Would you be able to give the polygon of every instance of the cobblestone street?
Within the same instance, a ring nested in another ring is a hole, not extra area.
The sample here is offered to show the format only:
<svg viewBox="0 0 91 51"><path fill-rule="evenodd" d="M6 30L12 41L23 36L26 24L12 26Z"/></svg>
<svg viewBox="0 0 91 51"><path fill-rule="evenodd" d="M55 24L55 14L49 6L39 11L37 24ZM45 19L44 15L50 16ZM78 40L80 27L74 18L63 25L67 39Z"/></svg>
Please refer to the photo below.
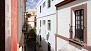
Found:
<svg viewBox="0 0 91 51"><path fill-rule="evenodd" d="M27 46L26 51L36 51L36 40L32 39L29 39L27 42Z"/></svg>
<svg viewBox="0 0 91 51"><path fill-rule="evenodd" d="M41 50L41 46L40 48L38 44L37 44L35 39L29 39L27 42L27 46L26 51L42 51L44 50Z"/></svg>

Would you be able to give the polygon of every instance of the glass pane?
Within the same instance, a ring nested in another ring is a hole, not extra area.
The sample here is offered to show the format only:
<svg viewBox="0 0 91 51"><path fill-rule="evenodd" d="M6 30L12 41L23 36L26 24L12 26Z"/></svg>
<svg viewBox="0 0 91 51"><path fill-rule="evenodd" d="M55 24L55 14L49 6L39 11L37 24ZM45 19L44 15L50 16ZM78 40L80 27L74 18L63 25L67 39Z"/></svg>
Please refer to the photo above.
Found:
<svg viewBox="0 0 91 51"><path fill-rule="evenodd" d="M77 25L78 24L74 25L77 26Z"/></svg>
<svg viewBox="0 0 91 51"><path fill-rule="evenodd" d="M83 25L83 21L81 21L81 25Z"/></svg>
<svg viewBox="0 0 91 51"><path fill-rule="evenodd" d="M48 23L48 30L51 30L51 25L52 24Z"/></svg>
<svg viewBox="0 0 91 51"><path fill-rule="evenodd" d="M81 20L83 20L83 14L81 17Z"/></svg>
<svg viewBox="0 0 91 51"><path fill-rule="evenodd" d="M80 29L80 26L78 26L78 29Z"/></svg>
<svg viewBox="0 0 91 51"><path fill-rule="evenodd" d="M81 26L81 29L83 29L83 26Z"/></svg>
<svg viewBox="0 0 91 51"><path fill-rule="evenodd" d="M76 21L78 17L79 16L76 16Z"/></svg>
<svg viewBox="0 0 91 51"><path fill-rule="evenodd" d="M80 15L80 11L78 11L78 15Z"/></svg>
<svg viewBox="0 0 91 51"><path fill-rule="evenodd" d="M43 25L45 25L45 20L43 20Z"/></svg>
<svg viewBox="0 0 91 51"><path fill-rule="evenodd" d="M51 22L51 20L48 20L48 22Z"/></svg>
<svg viewBox="0 0 91 51"><path fill-rule="evenodd" d="M80 24L80 21L78 21L78 24Z"/></svg>
<svg viewBox="0 0 91 51"><path fill-rule="evenodd" d="M76 28L77 30L77 25Z"/></svg>
<svg viewBox="0 0 91 51"><path fill-rule="evenodd" d="M76 23L77 25L77 20Z"/></svg>
<svg viewBox="0 0 91 51"><path fill-rule="evenodd" d="M80 20L80 17L78 15L78 20Z"/></svg>
<svg viewBox="0 0 91 51"><path fill-rule="evenodd" d="M40 28L41 26L41 19L40 21Z"/></svg>
<svg viewBox="0 0 91 51"><path fill-rule="evenodd" d="M48 30L51 30L51 20L48 20Z"/></svg>

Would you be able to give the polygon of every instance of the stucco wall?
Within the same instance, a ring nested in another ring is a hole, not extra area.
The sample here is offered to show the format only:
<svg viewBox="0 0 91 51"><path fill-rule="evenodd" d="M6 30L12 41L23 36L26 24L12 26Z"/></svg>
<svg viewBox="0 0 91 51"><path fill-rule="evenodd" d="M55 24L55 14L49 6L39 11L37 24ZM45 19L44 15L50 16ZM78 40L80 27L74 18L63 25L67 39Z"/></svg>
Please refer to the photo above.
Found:
<svg viewBox="0 0 91 51"><path fill-rule="evenodd" d="M18 30L17 34L18 38L17 36L17 43L21 42L20 41L20 40L22 33L22 29L24 22L24 15L25 9L24 8L25 4L24 6L24 0L18 0L17 3L17 29L18 27L17 32Z"/></svg>
<svg viewBox="0 0 91 51"><path fill-rule="evenodd" d="M5 51L10 51L11 49L11 0L5 0Z"/></svg>
<svg viewBox="0 0 91 51"><path fill-rule="evenodd" d="M87 24L87 44L91 46L91 12L90 14L91 8L90 10L91 7L90 2L91 4L91 0L89 0L87 6L88 6L87 9L87 21L88 19Z"/></svg>
<svg viewBox="0 0 91 51"><path fill-rule="evenodd" d="M49 9L48 6L48 0L39 0L41 1L37 4L36 9L37 7L37 17L41 17L47 15L54 13L55 13L56 9L55 7L56 1L56 0L53 1L51 0L51 5ZM43 3L45 2L45 7L43 7ZM41 14L40 11L40 5L41 7Z"/></svg>
<svg viewBox="0 0 91 51"><path fill-rule="evenodd" d="M90 39L91 35L90 34L91 27L90 26L91 26L90 22L91 22L90 15L91 15L91 13L90 13L91 10L90 8L91 8L90 4L91 0L77 0L77 1L67 4L58 8L58 34L68 38L70 37L69 29L70 27L69 27L70 21L71 20L70 17L71 17L71 8L79 5L87 3L87 44L91 46L91 39ZM88 51L81 47L71 43L69 43L67 41L65 41L62 39L61 38L59 39L58 37L57 41L58 43L57 44L58 44L58 47L57 47L58 49L63 49L59 47L64 47L65 44L67 44L68 43L68 44L65 49L68 51L72 51L73 50L73 51ZM60 44L60 43L64 43L64 45L63 44ZM59 42L61 42L59 43ZM59 46L60 45L60 46Z"/></svg>

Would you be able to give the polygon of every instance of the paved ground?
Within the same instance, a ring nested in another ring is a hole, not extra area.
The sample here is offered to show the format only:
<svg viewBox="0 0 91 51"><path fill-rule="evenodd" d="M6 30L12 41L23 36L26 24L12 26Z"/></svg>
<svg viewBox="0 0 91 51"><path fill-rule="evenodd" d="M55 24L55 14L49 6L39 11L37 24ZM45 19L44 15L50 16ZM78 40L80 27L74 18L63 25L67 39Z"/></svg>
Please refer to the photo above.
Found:
<svg viewBox="0 0 91 51"><path fill-rule="evenodd" d="M26 51L36 51L36 40L32 39L29 39L27 42L27 46Z"/></svg>

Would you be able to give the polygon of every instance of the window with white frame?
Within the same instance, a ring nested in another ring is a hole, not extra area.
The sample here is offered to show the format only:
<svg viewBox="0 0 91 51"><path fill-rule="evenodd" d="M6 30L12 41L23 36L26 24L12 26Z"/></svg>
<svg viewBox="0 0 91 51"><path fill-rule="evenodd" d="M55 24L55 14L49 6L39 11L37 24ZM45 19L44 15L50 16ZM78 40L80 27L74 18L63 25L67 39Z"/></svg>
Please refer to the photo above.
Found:
<svg viewBox="0 0 91 51"><path fill-rule="evenodd" d="M51 30L51 20L48 20L48 30Z"/></svg>
<svg viewBox="0 0 91 51"><path fill-rule="evenodd" d="M48 8L52 7L51 6L51 0L48 0Z"/></svg>
<svg viewBox="0 0 91 51"><path fill-rule="evenodd" d="M41 26L41 19L40 21L40 28Z"/></svg>
<svg viewBox="0 0 91 51"><path fill-rule="evenodd" d="M41 5L40 7L40 14L41 12Z"/></svg>
<svg viewBox="0 0 91 51"><path fill-rule="evenodd" d="M43 20L43 25L45 25L45 20Z"/></svg>
<svg viewBox="0 0 91 51"><path fill-rule="evenodd" d="M43 9L45 6L45 1L43 4Z"/></svg>

